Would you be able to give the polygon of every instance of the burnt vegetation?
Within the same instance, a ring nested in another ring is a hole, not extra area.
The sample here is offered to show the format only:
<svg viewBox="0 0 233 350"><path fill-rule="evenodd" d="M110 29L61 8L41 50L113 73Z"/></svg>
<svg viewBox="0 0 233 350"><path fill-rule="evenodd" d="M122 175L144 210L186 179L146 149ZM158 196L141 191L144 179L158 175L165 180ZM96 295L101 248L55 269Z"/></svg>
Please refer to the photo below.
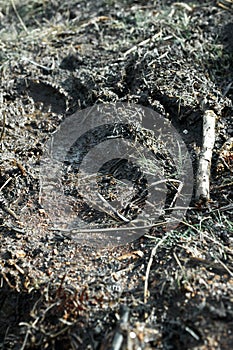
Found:
<svg viewBox="0 0 233 350"><path fill-rule="evenodd" d="M233 5L232 0L181 1L101 0L94 1L0 0L0 239L0 349L120 349L124 350L149 349L200 350L229 349L233 348L233 235L232 212L233 131L232 118L233 83ZM167 233L162 225L156 226L140 239L123 246L99 249L77 242L61 232L53 231L45 210L40 202L40 161L47 141L63 120L76 111L99 103L128 102L152 108L175 126L188 147L196 175L202 140L203 114L210 109L216 116L215 134L210 177L210 199L206 202L193 200L182 222Z"/></svg>

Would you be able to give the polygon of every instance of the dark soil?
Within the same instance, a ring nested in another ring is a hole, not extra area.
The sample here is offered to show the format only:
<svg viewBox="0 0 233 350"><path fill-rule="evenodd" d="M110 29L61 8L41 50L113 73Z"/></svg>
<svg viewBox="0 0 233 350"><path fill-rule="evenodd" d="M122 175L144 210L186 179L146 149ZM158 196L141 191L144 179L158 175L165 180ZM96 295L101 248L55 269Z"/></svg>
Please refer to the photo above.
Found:
<svg viewBox="0 0 233 350"><path fill-rule="evenodd" d="M1 74L0 93L0 237L0 349L164 349L227 350L233 348L233 272L232 173L233 145L231 140L226 150L224 145L233 135L232 111L233 89L233 4L231 0L213 1L101 1L45 1L40 0L6 1L0 2L0 70ZM209 203L191 203L185 218L176 229L167 232L158 226L136 241L120 247L97 249L85 243L81 244L58 231L50 230L46 210L40 205L40 162L47 141L64 119L78 110L107 102L129 102L151 108L172 122L183 138L192 156L195 170L202 141L202 115L207 108L217 113L216 139L211 170L211 197Z"/></svg>

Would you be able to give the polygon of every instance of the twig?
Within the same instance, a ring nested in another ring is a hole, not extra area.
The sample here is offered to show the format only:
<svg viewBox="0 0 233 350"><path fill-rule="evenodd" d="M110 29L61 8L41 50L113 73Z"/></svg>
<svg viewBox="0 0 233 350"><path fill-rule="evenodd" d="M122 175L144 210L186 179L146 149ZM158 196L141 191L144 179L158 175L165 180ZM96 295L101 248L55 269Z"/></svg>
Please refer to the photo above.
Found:
<svg viewBox="0 0 233 350"><path fill-rule="evenodd" d="M0 209L1 209L10 215L17 220L19 219L17 215L15 214L13 210L12 210L7 206L5 198L4 199L3 194L2 196L0 192Z"/></svg>
<svg viewBox="0 0 233 350"><path fill-rule="evenodd" d="M14 218L17 220L19 219L17 215L15 214L13 210L10 209L7 205L6 201L4 197L1 193L3 189L12 179L12 177L11 177L7 179L5 183L1 186L0 191L0 209L1 209L12 216Z"/></svg>
<svg viewBox="0 0 233 350"><path fill-rule="evenodd" d="M167 221L163 221L155 224L154 223L149 225L140 226L120 227L99 228L83 229L65 229L57 227L53 227L48 229L50 231L58 231L62 233L68 233L72 234L81 233L101 233L106 232L123 231L136 230L147 229L162 225L163 224L167 224Z"/></svg>
<svg viewBox="0 0 233 350"><path fill-rule="evenodd" d="M173 207L177 199L180 194L183 187L183 183L180 183L178 187L177 191L173 199L171 204L170 204L169 208L173 208L174 209Z"/></svg>
<svg viewBox="0 0 233 350"><path fill-rule="evenodd" d="M211 210L206 213L203 213L204 217L206 215L210 215L211 213L218 212L222 212L233 209L233 203L229 203L231 204L225 205L225 206L214 209Z"/></svg>
<svg viewBox="0 0 233 350"><path fill-rule="evenodd" d="M9 177L3 185L1 186L0 191L1 192L6 185L12 180L12 177Z"/></svg>
<svg viewBox="0 0 233 350"><path fill-rule="evenodd" d="M185 328L186 332L188 332L192 337L198 341L200 338L192 329L186 326Z"/></svg>
<svg viewBox="0 0 233 350"><path fill-rule="evenodd" d="M131 221L129 220L117 211L105 198L99 193L97 194L99 198L103 201L104 205L114 213L120 221L124 221L124 222L128 223ZM114 219L116 219L115 216Z"/></svg>
<svg viewBox="0 0 233 350"><path fill-rule="evenodd" d="M2 129L0 135L0 144L2 142L4 134L5 128L5 124L6 120L5 111L3 113L3 124Z"/></svg>
<svg viewBox="0 0 233 350"><path fill-rule="evenodd" d="M142 41L135 45L125 52L124 52L123 56L125 57L129 55L131 52L135 51L140 47L144 46L150 42L151 42L156 39L161 38L162 33L161 29L160 31L151 37L148 38Z"/></svg>
<svg viewBox="0 0 233 350"><path fill-rule="evenodd" d="M14 11L16 15L24 30L28 35L29 33L22 19L19 14L15 5L15 4L14 0L11 0L11 3Z"/></svg>
<svg viewBox="0 0 233 350"><path fill-rule="evenodd" d="M232 4L232 0L225 0L225 4L221 1L222 2L218 1L217 3L217 7L218 6L223 9L225 10L229 10L231 9L230 7ZM228 6L229 3L229 8Z"/></svg>
<svg viewBox="0 0 233 350"><path fill-rule="evenodd" d="M224 188L229 186L233 186L233 182L228 183L221 185L212 187L215 189L219 189Z"/></svg>
<svg viewBox="0 0 233 350"><path fill-rule="evenodd" d="M1 206L1 209L10 215L15 219L18 220L19 218L15 212L9 208L5 206Z"/></svg>
<svg viewBox="0 0 233 350"><path fill-rule="evenodd" d="M201 199L201 200L208 201L210 196L210 171L212 155L215 139L215 130L216 114L211 110L206 110L203 116L203 140L202 147L199 158L199 162L197 175L196 190L196 194L195 196L197 201Z"/></svg>
<svg viewBox="0 0 233 350"><path fill-rule="evenodd" d="M188 11L188 12L192 12L193 11L193 7L192 7L187 4L183 2L177 2L173 3L173 6L182 8Z"/></svg>
<svg viewBox="0 0 233 350"><path fill-rule="evenodd" d="M150 183L150 187L154 186L158 184L170 182L175 182L181 184L183 183L179 180L171 178L167 178L169 179L165 179L154 182L151 184Z"/></svg>
<svg viewBox="0 0 233 350"><path fill-rule="evenodd" d="M111 350L120 350L123 342L123 336L121 331L119 329L115 334L112 345ZM129 314L129 309L126 305L122 306L120 321L119 320L120 326L122 323L126 323L128 322Z"/></svg>
<svg viewBox="0 0 233 350"><path fill-rule="evenodd" d="M218 257L217 259L220 265L222 265L224 269L228 272L231 277L233 277L233 272L227 267L225 263L223 263Z"/></svg>
<svg viewBox="0 0 233 350"><path fill-rule="evenodd" d="M181 263L176 253L174 252L173 251L173 255L177 263L180 268L180 269L184 275L185 271L182 265L181 264Z"/></svg>
<svg viewBox="0 0 233 350"><path fill-rule="evenodd" d="M40 64L36 62L25 57L22 57L22 60L26 60L25 61L34 65L37 67L38 67L49 72L49 71L53 71L55 67L55 63L53 57L52 59L52 63L51 67L48 67Z"/></svg>
<svg viewBox="0 0 233 350"><path fill-rule="evenodd" d="M167 239L168 235L166 235L157 243L153 249L152 248L151 254L147 267L145 279L144 290L144 303L147 303L149 291L148 290L148 283L150 271L153 261L153 259L159 246Z"/></svg>
<svg viewBox="0 0 233 350"><path fill-rule="evenodd" d="M27 344L28 337L30 333L30 332L31 331L27 330L23 343L20 349L20 350L24 350Z"/></svg>
<svg viewBox="0 0 233 350"><path fill-rule="evenodd" d="M10 230L18 233L25 234L25 230L22 228L20 228L10 224L3 224L5 225L1 225L1 227L6 228L8 230Z"/></svg>

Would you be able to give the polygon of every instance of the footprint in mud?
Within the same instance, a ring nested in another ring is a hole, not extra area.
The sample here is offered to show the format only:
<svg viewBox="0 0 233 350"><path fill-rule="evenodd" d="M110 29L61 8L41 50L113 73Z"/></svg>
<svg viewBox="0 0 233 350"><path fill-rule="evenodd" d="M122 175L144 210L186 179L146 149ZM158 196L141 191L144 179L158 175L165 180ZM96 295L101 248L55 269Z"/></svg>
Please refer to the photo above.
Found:
<svg viewBox="0 0 233 350"><path fill-rule="evenodd" d="M59 91L59 87L53 86L47 83L38 81L29 80L25 85L20 87L20 89L26 92L34 101L36 105L39 104L42 112L52 112L58 114L64 114L67 109L67 98L64 92Z"/></svg>

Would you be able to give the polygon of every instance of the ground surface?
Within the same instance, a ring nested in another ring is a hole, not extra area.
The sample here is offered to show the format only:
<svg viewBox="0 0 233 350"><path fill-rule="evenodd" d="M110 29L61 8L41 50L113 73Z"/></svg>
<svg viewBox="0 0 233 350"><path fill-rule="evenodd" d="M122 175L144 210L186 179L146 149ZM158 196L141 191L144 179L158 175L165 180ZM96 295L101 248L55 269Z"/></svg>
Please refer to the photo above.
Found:
<svg viewBox="0 0 233 350"><path fill-rule="evenodd" d="M0 233L1 237L0 258L0 349L150 349L231 349L233 345L233 248L232 199L232 144L223 152L222 146L233 135L232 112L233 85L233 34L232 1L122 1L57 1L24 0L20 1L0 1L0 68L1 72L0 101L1 106L0 129L1 154L0 163ZM49 230L46 215L39 203L39 165L46 141L65 117L80 109L99 103L116 101L137 103L151 108L170 120L181 133L193 157L194 168L201 143L202 117L205 109L212 109L217 115L216 137L211 174L211 199L207 206L193 202L183 222L174 231L164 232L162 227L155 228L145 236L132 243L112 249L96 249Z"/></svg>

